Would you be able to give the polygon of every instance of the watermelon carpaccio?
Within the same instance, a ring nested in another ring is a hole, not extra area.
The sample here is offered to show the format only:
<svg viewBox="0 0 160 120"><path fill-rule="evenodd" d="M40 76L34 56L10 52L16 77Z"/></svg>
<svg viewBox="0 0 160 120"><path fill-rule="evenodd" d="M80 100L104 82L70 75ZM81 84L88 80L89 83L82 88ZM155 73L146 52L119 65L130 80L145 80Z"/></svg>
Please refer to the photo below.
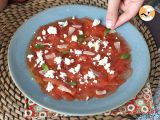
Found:
<svg viewBox="0 0 160 120"><path fill-rule="evenodd" d="M72 17L61 20L39 27L35 33L33 38L29 44L27 50L26 61L28 68L39 85L43 92L49 95L58 100L63 99L71 101L76 99L79 100L88 100L92 98L100 98L105 97L115 92L118 87L126 81L132 72L131 65L131 60L130 49L125 41L119 34L112 30L107 29L105 26L101 25L101 20L97 19L92 20L88 18L80 18Z"/></svg>

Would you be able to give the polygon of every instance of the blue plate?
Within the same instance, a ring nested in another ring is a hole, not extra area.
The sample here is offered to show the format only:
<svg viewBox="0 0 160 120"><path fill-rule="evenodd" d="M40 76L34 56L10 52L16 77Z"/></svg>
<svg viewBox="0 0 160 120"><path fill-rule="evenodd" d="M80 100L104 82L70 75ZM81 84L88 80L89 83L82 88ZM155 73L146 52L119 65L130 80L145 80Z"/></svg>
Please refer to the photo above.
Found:
<svg viewBox="0 0 160 120"><path fill-rule="evenodd" d="M80 5L66 5L52 8L44 11L38 14L30 19L21 26L16 32L12 38L9 48L8 53L8 61L10 73L14 81L17 86L27 97L41 106L53 111L64 114L71 115L76 115L81 116L95 114L114 109L125 103L131 99L136 96L136 95L141 89L144 85L148 77L150 68L150 57L147 45L143 37L134 26L129 23L127 23L117 29L117 32L122 35L128 43L131 48L132 61L131 65L133 69L133 72L130 78L122 85L118 89L115 93L108 97L100 99L92 99L88 101L73 101L69 102L64 100L57 101L42 92L39 87L37 83L33 80L31 75L28 70L25 62L26 50L29 43L35 31L42 25L61 19L68 17L75 16L80 18L84 17L88 17L92 19L98 18L101 19L102 23L105 25L106 10L100 8L88 6Z"/></svg>

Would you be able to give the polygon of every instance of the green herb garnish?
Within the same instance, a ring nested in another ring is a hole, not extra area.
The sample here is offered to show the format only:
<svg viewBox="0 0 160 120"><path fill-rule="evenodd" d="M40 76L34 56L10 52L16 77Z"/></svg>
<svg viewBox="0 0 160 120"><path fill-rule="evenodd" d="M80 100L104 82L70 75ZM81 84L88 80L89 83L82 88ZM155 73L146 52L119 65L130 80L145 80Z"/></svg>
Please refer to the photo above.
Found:
<svg viewBox="0 0 160 120"><path fill-rule="evenodd" d="M79 35L78 38L78 43L81 44L83 43L84 39L84 35Z"/></svg>
<svg viewBox="0 0 160 120"><path fill-rule="evenodd" d="M75 82L69 82L68 84L71 86L76 86L78 84Z"/></svg>
<svg viewBox="0 0 160 120"><path fill-rule="evenodd" d="M131 56L128 54L122 54L120 57L120 59L127 59Z"/></svg>
<svg viewBox="0 0 160 120"><path fill-rule="evenodd" d="M41 64L43 65L41 66L44 71L45 71L49 70L48 66L44 63L45 64Z"/></svg>
<svg viewBox="0 0 160 120"><path fill-rule="evenodd" d="M45 46L41 44L35 44L34 47L37 48L43 48Z"/></svg>
<svg viewBox="0 0 160 120"><path fill-rule="evenodd" d="M109 27L108 29L107 27L104 31L103 35L104 34L105 37L110 31Z"/></svg>
<svg viewBox="0 0 160 120"><path fill-rule="evenodd" d="M62 56L70 53L70 51L68 50L64 51L62 51L61 54Z"/></svg>

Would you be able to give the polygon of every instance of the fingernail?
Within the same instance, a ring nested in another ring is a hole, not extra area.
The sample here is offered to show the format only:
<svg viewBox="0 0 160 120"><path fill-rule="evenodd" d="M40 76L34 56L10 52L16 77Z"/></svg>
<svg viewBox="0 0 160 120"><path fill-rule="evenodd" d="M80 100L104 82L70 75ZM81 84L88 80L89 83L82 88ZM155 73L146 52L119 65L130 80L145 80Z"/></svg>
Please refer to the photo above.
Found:
<svg viewBox="0 0 160 120"><path fill-rule="evenodd" d="M107 21L106 26L107 28L111 28L112 26L112 21Z"/></svg>

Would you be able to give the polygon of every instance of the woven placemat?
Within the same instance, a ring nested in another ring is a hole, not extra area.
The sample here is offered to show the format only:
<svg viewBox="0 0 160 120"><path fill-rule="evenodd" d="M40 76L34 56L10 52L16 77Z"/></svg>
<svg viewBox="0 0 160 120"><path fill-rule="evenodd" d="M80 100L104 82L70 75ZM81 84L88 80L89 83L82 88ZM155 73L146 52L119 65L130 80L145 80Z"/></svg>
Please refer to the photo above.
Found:
<svg viewBox="0 0 160 120"><path fill-rule="evenodd" d="M35 14L47 8L49 8L55 6L67 4L84 4L96 6L103 8L107 8L107 0L30 0L26 3L22 4L17 4L15 5L13 4L7 7L4 11L0 13L0 109L0 119L3 120L25 120L24 116L25 104L25 98L23 95L15 85L10 77L7 62L7 52L9 43L14 33L21 24ZM158 77L160 74L158 68L159 70L160 61L155 42L149 30L148 29L142 22L138 17L135 17L132 22L136 25L139 30L144 36L148 45L150 51L151 57L151 70L149 80L151 85L152 91L153 95L157 86ZM119 120L123 120L134 119L139 115L129 116L131 115L123 116L124 115L118 116L96 115L97 116L75 117L64 117L60 116L52 118L48 118L48 120L85 120L112 120L114 119Z"/></svg>

